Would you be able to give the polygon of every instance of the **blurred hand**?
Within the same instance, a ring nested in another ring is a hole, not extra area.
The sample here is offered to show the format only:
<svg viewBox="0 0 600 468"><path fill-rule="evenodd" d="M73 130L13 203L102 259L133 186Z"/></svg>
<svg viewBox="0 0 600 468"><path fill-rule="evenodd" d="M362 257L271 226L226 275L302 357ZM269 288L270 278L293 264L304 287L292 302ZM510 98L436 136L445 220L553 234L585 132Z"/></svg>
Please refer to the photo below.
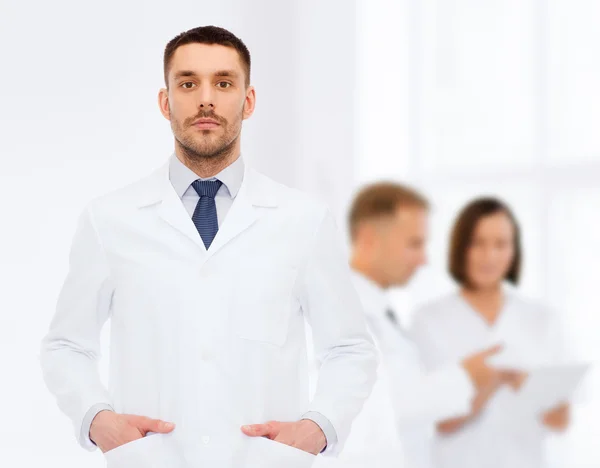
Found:
<svg viewBox="0 0 600 468"><path fill-rule="evenodd" d="M488 365L486 361L488 358L499 353L502 349L502 345L497 345L467 357L462 361L462 365L469 375L476 389L479 391L487 389L496 382L498 375L498 371Z"/></svg>
<svg viewBox="0 0 600 468"><path fill-rule="evenodd" d="M438 431L443 434L450 434L459 430L468 423L479 415L486 406L488 402L498 389L504 385L508 385L515 390L519 390L523 384L527 377L526 373L515 370L498 369L490 366L486 362L488 358L502 351L502 345L497 345L474 354L466 358L461 363L469 375L476 389L476 394L472 401L471 410L470 414L462 417L445 420L438 423L437 426Z"/></svg>
<svg viewBox="0 0 600 468"><path fill-rule="evenodd" d="M570 407L568 403L564 403L553 409L543 414L543 424L548 427L555 430L560 431L567 429L570 421Z"/></svg>
<svg viewBox="0 0 600 468"><path fill-rule="evenodd" d="M471 412L467 415L438 422L437 429L441 434L452 434L462 429L467 424L478 416L485 407L490 399L503 384L505 384L505 379L502 371L498 371L490 368L489 373L486 369L486 376L485 381L480 381L479 386L471 404Z"/></svg>
<svg viewBox="0 0 600 468"><path fill-rule="evenodd" d="M513 370L501 370L502 378L503 382L511 387L513 390L518 391L522 386L526 380L529 375L525 372Z"/></svg>
<svg viewBox="0 0 600 468"><path fill-rule="evenodd" d="M324 434L320 427L313 421L308 419L295 422L286 422L270 421L264 424L257 424L242 427L242 432L248 436L255 437L266 437L270 439L315 455L319 454L325 447L327 442Z"/></svg>
<svg viewBox="0 0 600 468"><path fill-rule="evenodd" d="M470 419L477 416L485 407L490 399L503 384L505 384L505 380L502 372L500 371L493 370L487 382L481 387L479 389L472 401L472 412L470 416Z"/></svg>
<svg viewBox="0 0 600 468"><path fill-rule="evenodd" d="M149 432L164 433L171 432L174 428L174 424L143 416L124 414L120 414L107 410L103 410L96 415L92 422L90 429L90 438L100 449L103 453L143 437Z"/></svg>

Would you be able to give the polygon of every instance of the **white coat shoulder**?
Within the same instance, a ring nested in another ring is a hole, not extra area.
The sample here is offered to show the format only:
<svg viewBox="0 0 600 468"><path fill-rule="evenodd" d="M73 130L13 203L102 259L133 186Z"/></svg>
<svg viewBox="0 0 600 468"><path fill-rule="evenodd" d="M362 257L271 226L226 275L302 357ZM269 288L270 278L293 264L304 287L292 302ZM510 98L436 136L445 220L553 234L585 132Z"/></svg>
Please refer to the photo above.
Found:
<svg viewBox="0 0 600 468"><path fill-rule="evenodd" d="M564 329L562 319L557 310L540 301L528 297L522 294L511 291L507 293L510 306L518 319L520 325L523 329L527 329L533 334L545 336L549 339L554 339L563 334Z"/></svg>
<svg viewBox="0 0 600 468"><path fill-rule="evenodd" d="M412 320L411 326L409 330L409 335L419 350L422 359L428 365L438 361L433 357L440 344L444 342L449 332L456 329L456 324L461 322L461 315L464 311L460 298L457 293L452 293L424 303L416 308Z"/></svg>
<svg viewBox="0 0 600 468"><path fill-rule="evenodd" d="M455 321L457 313L460 313L462 306L460 296L456 292L447 294L435 299L427 301L416 307L413 318L413 328L421 326L429 327L438 325L442 327Z"/></svg>
<svg viewBox="0 0 600 468"><path fill-rule="evenodd" d="M512 291L507 291L507 297L511 302L511 304L525 315L535 320L538 319L542 319L555 316L556 312L554 309L540 301L531 298L511 290Z"/></svg>
<svg viewBox="0 0 600 468"><path fill-rule="evenodd" d="M453 292L425 302L419 305L416 310L418 313L430 316L436 316L442 313L449 308L453 308L457 305L459 298L457 293Z"/></svg>
<svg viewBox="0 0 600 468"><path fill-rule="evenodd" d="M167 166L164 165L159 168L122 186L107 192L92 199L87 203L87 208L95 213L119 215L120 213L125 215L142 206L150 205L159 201L164 194L165 189L168 178Z"/></svg>
<svg viewBox="0 0 600 468"><path fill-rule="evenodd" d="M262 173L250 168L248 183L252 190L260 191L277 200L278 207L287 211L291 211L298 216L303 216L315 219L321 219L329 213L329 209L327 205L317 197L304 191L289 186L277 181Z"/></svg>

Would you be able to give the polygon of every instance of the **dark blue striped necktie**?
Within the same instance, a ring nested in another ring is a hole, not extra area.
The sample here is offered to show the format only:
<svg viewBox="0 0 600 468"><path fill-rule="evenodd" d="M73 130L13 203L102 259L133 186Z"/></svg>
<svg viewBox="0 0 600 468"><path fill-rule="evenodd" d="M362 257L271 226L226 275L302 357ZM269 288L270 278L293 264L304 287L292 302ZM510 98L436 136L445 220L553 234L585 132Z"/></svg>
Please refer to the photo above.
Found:
<svg viewBox="0 0 600 468"><path fill-rule="evenodd" d="M218 231L218 221L215 201L215 197L222 184L219 180L210 181L196 180L191 184L200 197L193 214L192 219L198 231L207 250L208 250Z"/></svg>

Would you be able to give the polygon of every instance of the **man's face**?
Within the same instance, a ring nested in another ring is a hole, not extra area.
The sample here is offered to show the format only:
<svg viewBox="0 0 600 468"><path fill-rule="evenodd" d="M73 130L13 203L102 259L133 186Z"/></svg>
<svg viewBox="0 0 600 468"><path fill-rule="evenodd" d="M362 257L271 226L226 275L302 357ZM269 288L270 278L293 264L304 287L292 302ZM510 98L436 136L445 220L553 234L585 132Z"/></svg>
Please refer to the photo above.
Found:
<svg viewBox="0 0 600 468"><path fill-rule="evenodd" d="M381 268L383 274L390 286L403 286L409 281L419 267L426 263L426 244L428 227L427 212L423 207L414 206L414 207L400 207L394 216L382 224L379 229L377 252L377 261Z"/></svg>
<svg viewBox="0 0 600 468"><path fill-rule="evenodd" d="M239 54L235 49L225 46L193 43L179 47L173 55L168 73L168 89L160 90L159 103L163 114L170 122L177 143L190 158L201 159L216 158L239 148L239 138L243 120L250 117L254 109L255 96L254 89L245 85L246 76Z"/></svg>

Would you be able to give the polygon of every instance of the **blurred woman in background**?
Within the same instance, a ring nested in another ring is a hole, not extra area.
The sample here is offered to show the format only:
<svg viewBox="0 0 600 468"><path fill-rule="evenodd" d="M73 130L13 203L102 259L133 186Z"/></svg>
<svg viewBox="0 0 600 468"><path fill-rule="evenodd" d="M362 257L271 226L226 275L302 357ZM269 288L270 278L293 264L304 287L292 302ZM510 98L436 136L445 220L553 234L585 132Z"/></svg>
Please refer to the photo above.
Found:
<svg viewBox="0 0 600 468"><path fill-rule="evenodd" d="M490 367L486 377L495 381L495 391L486 397L486 401L479 410L463 417L438 422L433 452L436 467L444 468L540 468L545 466L543 444L545 435L552 430L561 431L567 428L569 419L569 406L563 404L540 414L529 412L518 406L518 391L527 377L527 370L540 365L559 362L564 356L560 329L555 316L544 307L521 297L509 285L518 285L523 257L520 229L514 215L506 204L495 198L480 198L469 203L458 216L451 237L449 261L450 274L459 286L459 291L422 307L415 315L412 333L426 367L431 370L459 361L474 350L501 344L512 362L510 372Z"/></svg>

